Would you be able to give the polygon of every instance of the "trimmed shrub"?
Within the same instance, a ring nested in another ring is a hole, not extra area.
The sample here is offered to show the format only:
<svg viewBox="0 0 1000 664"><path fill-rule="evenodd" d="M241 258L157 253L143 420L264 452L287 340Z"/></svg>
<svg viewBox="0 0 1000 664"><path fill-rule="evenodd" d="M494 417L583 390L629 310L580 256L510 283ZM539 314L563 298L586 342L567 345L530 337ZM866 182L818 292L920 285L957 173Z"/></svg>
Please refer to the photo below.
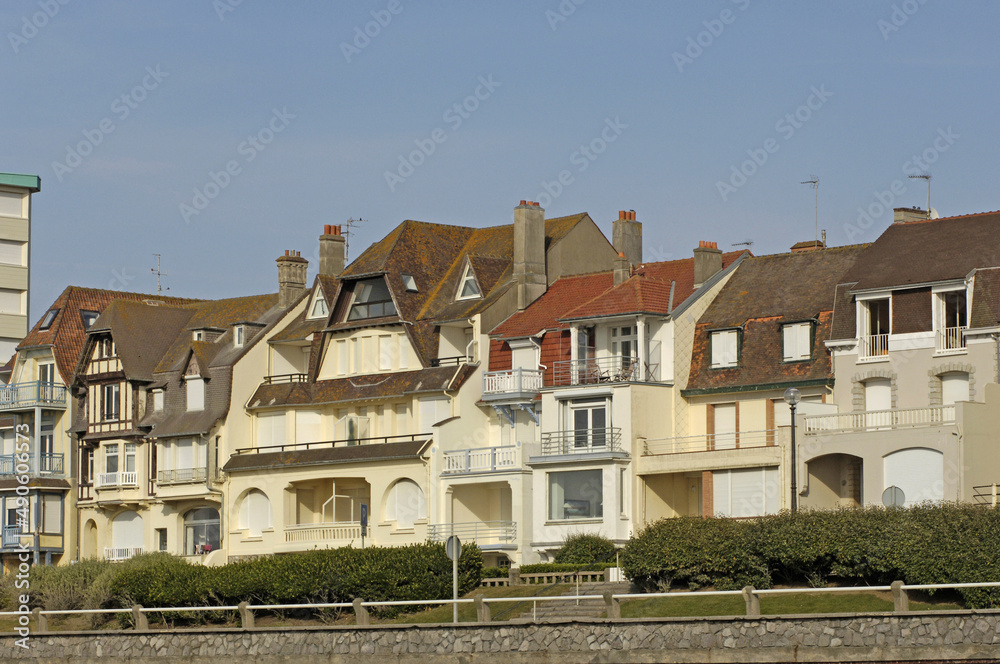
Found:
<svg viewBox="0 0 1000 664"><path fill-rule="evenodd" d="M484 567L482 571L482 579L497 578L509 578L509 568L499 567Z"/></svg>
<svg viewBox="0 0 1000 664"><path fill-rule="evenodd" d="M570 564L566 563L542 563L530 564L521 566L520 570L522 574L547 573L554 573L563 572L570 573L578 571L604 571L608 566L613 566L613 563Z"/></svg>
<svg viewBox="0 0 1000 664"><path fill-rule="evenodd" d="M567 537L562 547L555 552L553 562L567 564L580 564L605 563L615 558L616 547L609 539L600 535L577 533Z"/></svg>

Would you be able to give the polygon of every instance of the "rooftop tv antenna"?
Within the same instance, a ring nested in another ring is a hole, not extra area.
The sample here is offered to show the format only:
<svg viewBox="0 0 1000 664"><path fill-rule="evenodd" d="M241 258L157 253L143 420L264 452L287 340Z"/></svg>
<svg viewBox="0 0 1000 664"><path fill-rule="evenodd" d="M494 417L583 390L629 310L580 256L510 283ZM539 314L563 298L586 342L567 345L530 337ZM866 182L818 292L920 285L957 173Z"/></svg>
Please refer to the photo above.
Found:
<svg viewBox="0 0 1000 664"><path fill-rule="evenodd" d="M925 179L927 186L927 218L930 219L931 218L930 195L930 183L932 176L928 173L922 173L920 174L907 176L911 179Z"/></svg>
<svg viewBox="0 0 1000 664"><path fill-rule="evenodd" d="M343 235L345 235L345 263L349 261L349 238L353 233L352 228L368 222L360 217L356 219L350 218L343 224L348 227L348 230L343 231Z"/></svg>
<svg viewBox="0 0 1000 664"><path fill-rule="evenodd" d="M815 240L819 242L818 215L818 190L820 179L815 175L810 175L810 179L805 181L800 182L800 184L809 184L815 191Z"/></svg>
<svg viewBox="0 0 1000 664"><path fill-rule="evenodd" d="M753 240L747 239L746 241L731 244L732 247L746 247L747 249L752 251Z"/></svg>
<svg viewBox="0 0 1000 664"><path fill-rule="evenodd" d="M151 272L155 274L157 279L157 292L158 294L165 290L170 290L169 287L165 288L161 287L161 277L169 276L167 272L161 270L161 254L155 252L154 255L157 263L156 268L151 268Z"/></svg>

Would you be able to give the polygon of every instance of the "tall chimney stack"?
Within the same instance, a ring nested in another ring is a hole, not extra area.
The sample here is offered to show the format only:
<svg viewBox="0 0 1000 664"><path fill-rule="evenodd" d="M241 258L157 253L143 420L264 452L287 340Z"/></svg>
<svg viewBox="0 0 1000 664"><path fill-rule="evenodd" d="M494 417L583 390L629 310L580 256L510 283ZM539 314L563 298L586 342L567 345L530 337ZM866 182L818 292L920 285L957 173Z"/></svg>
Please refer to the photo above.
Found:
<svg viewBox="0 0 1000 664"><path fill-rule="evenodd" d="M518 310L523 310L546 291L547 287L545 256L545 228L544 211L537 202L521 200L514 212L513 247L513 278L516 290Z"/></svg>
<svg viewBox="0 0 1000 664"><path fill-rule="evenodd" d="M276 259L278 270L279 292L278 307L287 308L305 291L308 261L300 256L299 252L286 250L284 255Z"/></svg>
<svg viewBox="0 0 1000 664"><path fill-rule="evenodd" d="M612 243L615 250L624 254L633 268L642 263L642 224L636 220L636 214L634 210L620 210L618 219L613 222L612 237Z"/></svg>
<svg viewBox="0 0 1000 664"><path fill-rule="evenodd" d="M693 250L694 256L694 287L698 288L711 278L713 275L722 270L722 251L718 249L717 242L699 241L699 247Z"/></svg>
<svg viewBox="0 0 1000 664"><path fill-rule="evenodd" d="M624 252L619 252L614 262L614 268L613 272L614 280L614 285L617 286L630 278L632 267Z"/></svg>
<svg viewBox="0 0 1000 664"><path fill-rule="evenodd" d="M346 240L340 225L324 225L324 232L319 239L319 274L326 276L337 276L344 270L346 259Z"/></svg>

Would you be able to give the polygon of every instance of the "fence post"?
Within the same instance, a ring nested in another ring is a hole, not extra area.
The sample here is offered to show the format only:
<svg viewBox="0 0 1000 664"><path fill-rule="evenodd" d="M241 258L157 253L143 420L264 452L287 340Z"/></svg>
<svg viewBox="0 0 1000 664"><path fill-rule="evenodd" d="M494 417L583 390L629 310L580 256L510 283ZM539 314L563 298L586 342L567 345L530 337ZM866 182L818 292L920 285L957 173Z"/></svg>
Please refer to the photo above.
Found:
<svg viewBox="0 0 1000 664"><path fill-rule="evenodd" d="M249 605L247 601L239 602L238 609L241 622L241 627L246 630L255 628L253 611L249 609Z"/></svg>
<svg viewBox="0 0 1000 664"><path fill-rule="evenodd" d="M356 625L361 626L368 626L370 622L368 610L362 605L363 599L361 598L355 598L352 603L354 610L356 622Z"/></svg>
<svg viewBox="0 0 1000 664"><path fill-rule="evenodd" d="M508 584L510 586L519 585L521 584L520 567L511 566L509 569Z"/></svg>
<svg viewBox="0 0 1000 664"><path fill-rule="evenodd" d="M485 623L491 622L491 612L489 606L484 600L482 594L477 594L474 598L475 607L476 609L478 622Z"/></svg>
<svg viewBox="0 0 1000 664"><path fill-rule="evenodd" d="M41 613L41 608L35 608L32 612L34 615L36 622L36 630L39 632L48 632L48 621L46 616Z"/></svg>
<svg viewBox="0 0 1000 664"><path fill-rule="evenodd" d="M606 590L603 595L606 607L607 618L616 620L621 618L620 600L614 598L612 592Z"/></svg>
<svg viewBox="0 0 1000 664"><path fill-rule="evenodd" d="M909 611L909 601L907 592L903 587L905 582L897 580L892 582L890 587L893 596L894 608L894 612L905 612Z"/></svg>
<svg viewBox="0 0 1000 664"><path fill-rule="evenodd" d="M136 604L131 607L133 619L136 631L149 631L149 626L147 616L142 611L143 606Z"/></svg>
<svg viewBox="0 0 1000 664"><path fill-rule="evenodd" d="M755 588L751 586L747 586L742 589L742 593L745 601L746 609L746 616L749 618L759 618L761 614L759 600L759 596L755 594Z"/></svg>

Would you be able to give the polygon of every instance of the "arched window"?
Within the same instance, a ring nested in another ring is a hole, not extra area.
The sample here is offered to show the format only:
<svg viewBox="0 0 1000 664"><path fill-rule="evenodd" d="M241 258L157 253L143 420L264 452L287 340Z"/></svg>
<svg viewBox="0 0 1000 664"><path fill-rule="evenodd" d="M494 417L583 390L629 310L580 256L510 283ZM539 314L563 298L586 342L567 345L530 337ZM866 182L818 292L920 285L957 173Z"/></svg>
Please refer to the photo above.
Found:
<svg viewBox="0 0 1000 664"><path fill-rule="evenodd" d="M184 549L185 555L196 555L220 548L220 519L218 510L211 508L205 507L193 510L187 513L184 518Z"/></svg>
<svg viewBox="0 0 1000 664"><path fill-rule="evenodd" d="M242 499L239 510L238 523L238 528L247 530L250 537L259 537L264 529L272 528L271 504L267 496L259 490L251 489Z"/></svg>
<svg viewBox="0 0 1000 664"><path fill-rule="evenodd" d="M948 372L940 375L942 390L942 405L952 405L960 401L970 401L970 385L969 374L964 372Z"/></svg>
<svg viewBox="0 0 1000 664"><path fill-rule="evenodd" d="M411 528L415 521L427 518L426 499L422 490L413 480L403 479L396 482L390 490L387 499L385 511L387 521L396 521L397 528Z"/></svg>

